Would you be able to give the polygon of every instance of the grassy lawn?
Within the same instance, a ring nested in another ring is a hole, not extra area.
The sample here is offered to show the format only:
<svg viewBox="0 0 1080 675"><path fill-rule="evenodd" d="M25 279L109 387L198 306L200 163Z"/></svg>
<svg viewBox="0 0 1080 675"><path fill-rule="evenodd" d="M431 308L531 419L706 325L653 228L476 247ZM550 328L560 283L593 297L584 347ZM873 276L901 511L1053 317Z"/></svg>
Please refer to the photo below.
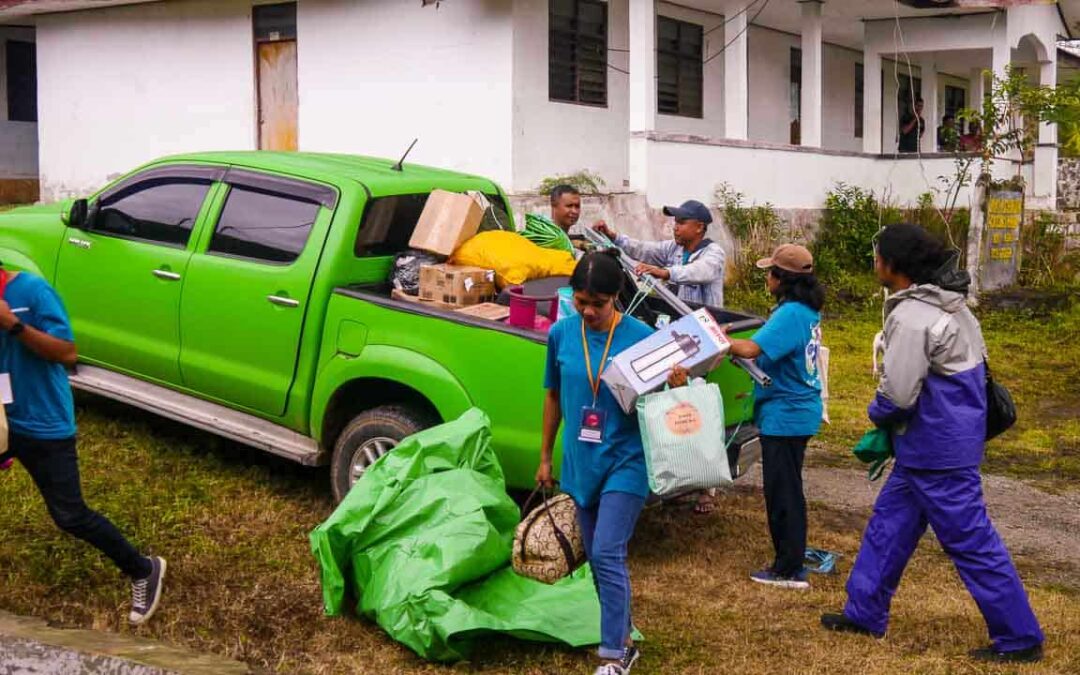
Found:
<svg viewBox="0 0 1080 675"><path fill-rule="evenodd" d="M1037 480L1043 488L1065 488L1080 475L1080 371L1077 366L1080 361L1080 304L1068 311L1045 316L1024 316L997 311L980 315L995 378L1008 387L1019 409L1017 426L988 445L985 471ZM825 343L830 347L830 413L832 424L824 428L820 437L829 453L817 456L817 462L849 464L850 449L869 426L865 411L877 385L872 376L871 344L875 335L881 328L880 308L843 315L826 321L824 328Z"/></svg>
<svg viewBox="0 0 1080 675"><path fill-rule="evenodd" d="M170 559L167 595L159 615L140 634L237 658L267 672L358 673L592 673L592 660L584 653L505 640L490 641L478 649L474 661L449 669L424 663L386 637L378 628L353 618L324 618L316 567L308 549L307 533L331 512L327 471L304 469L104 400L79 398L80 458L88 503L114 520L135 542ZM814 589L805 593L772 592L747 582L746 573L768 561L770 550L760 493L746 487L726 496L718 513L702 519L677 510L650 510L643 517L632 552L637 622L648 637L640 670L645 673L1009 672L1016 669L977 669L966 661L966 651L987 641L981 618L946 558L929 538L911 563L895 603L891 635L884 642L823 633L816 624L820 612L841 607L844 583L867 516L814 505L811 512L811 543L843 553L840 575L815 579ZM25 472L18 466L0 479L0 609L47 618L55 624L127 632L128 585L95 550L56 531ZM991 447L988 469L1034 478L1059 487L1080 469L1077 418L1080 394L1074 380L1080 349L1073 338L1080 327L1080 311L1050 319L1019 321L996 315L984 318L996 372L1015 394L1021 411L1020 425ZM828 320L825 337L832 350L832 420L817 460L853 466L847 450L865 427L864 407L873 391L868 350L878 322L871 311ZM1080 583L1064 584L1045 575L1036 561L1017 558L1049 640L1047 660L1039 672L1080 672Z"/></svg>

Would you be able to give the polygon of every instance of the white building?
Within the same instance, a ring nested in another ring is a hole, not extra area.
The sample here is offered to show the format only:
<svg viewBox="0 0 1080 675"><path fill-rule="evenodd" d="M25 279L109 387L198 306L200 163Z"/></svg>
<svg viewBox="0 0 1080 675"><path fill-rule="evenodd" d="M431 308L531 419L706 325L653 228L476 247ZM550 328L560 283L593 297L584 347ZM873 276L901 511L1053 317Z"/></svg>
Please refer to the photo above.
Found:
<svg viewBox="0 0 1080 675"><path fill-rule="evenodd" d="M544 177L586 169L601 175L610 191L644 194L653 206L692 197L708 200L723 181L755 200L790 209L820 209L827 190L838 181L890 192L900 202L912 202L952 171L953 158L937 152L935 128L946 113L981 99L988 85L983 71L1002 73L1008 64L1024 68L1035 82L1055 83L1058 44L1080 20L1080 0L1060 2L980 0L540 0L311 0L283 4L246 0L0 0L0 42L36 40L36 121L0 122L0 178L40 175L42 199L87 193L117 174L157 156L194 150L280 148L398 157L415 137L420 139L409 160L489 175L515 194L531 191ZM1033 162L998 168L1027 176L1031 206L1052 206L1056 185L1056 130L1044 124ZM898 120L921 93L927 124L919 155L896 155Z"/></svg>

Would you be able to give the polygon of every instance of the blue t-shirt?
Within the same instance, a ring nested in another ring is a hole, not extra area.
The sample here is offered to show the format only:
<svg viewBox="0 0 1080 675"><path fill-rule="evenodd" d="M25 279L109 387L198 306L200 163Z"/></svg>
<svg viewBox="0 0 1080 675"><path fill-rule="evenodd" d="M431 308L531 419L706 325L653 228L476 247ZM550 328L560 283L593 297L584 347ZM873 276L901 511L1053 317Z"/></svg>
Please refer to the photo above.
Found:
<svg viewBox="0 0 1080 675"><path fill-rule="evenodd" d="M44 360L25 347L19 340L0 330L0 372L10 375L13 398L13 402L5 406L9 427L11 433L41 440L60 440L74 437L76 430L73 397L65 367L61 364ZM18 318L25 324L59 339L74 341L68 317L60 298L52 287L42 278L22 271L9 281L4 292L4 299Z"/></svg>
<svg viewBox="0 0 1080 675"><path fill-rule="evenodd" d="M545 388L558 391L563 417L563 455L561 469L561 488L583 507L590 507L596 504L603 493L622 492L644 497L649 495L647 472L637 416L624 413L606 385L601 382L596 407L606 412L603 443L597 444L579 441L582 410L593 405L593 394L586 371L581 335L582 320L580 316L572 316L558 321L549 331ZM614 331L606 368L613 357L652 334L652 328L632 317L624 316ZM595 378L609 334L585 329L590 361Z"/></svg>
<svg viewBox="0 0 1080 675"><path fill-rule="evenodd" d="M819 431L822 417L821 383L819 369L819 353L821 344L820 314L803 303L790 301L781 304L752 339L763 350L756 363L772 378L772 386L767 389L755 384L755 422L764 436L813 436Z"/></svg>

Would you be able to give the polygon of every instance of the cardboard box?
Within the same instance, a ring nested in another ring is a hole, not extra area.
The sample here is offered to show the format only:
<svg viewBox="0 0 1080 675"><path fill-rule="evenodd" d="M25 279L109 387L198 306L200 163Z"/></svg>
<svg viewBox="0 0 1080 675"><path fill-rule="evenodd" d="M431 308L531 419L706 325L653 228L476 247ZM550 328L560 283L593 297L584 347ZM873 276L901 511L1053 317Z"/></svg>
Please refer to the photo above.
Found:
<svg viewBox="0 0 1080 675"><path fill-rule="evenodd" d="M436 189L429 196L409 242L410 247L449 257L462 243L476 235L482 220L484 211L478 202L468 195Z"/></svg>
<svg viewBox="0 0 1080 675"><path fill-rule="evenodd" d="M494 321L501 321L509 316L510 311L509 307L493 303L483 303L454 310L461 314Z"/></svg>
<svg viewBox="0 0 1080 675"><path fill-rule="evenodd" d="M421 266L419 281L419 295L421 300L438 302L454 307L463 307L488 302L495 298L495 275L493 271L477 267L462 266L445 264Z"/></svg>
<svg viewBox="0 0 1080 675"><path fill-rule="evenodd" d="M664 386L673 367L678 364L689 370L692 377L701 377L716 367L729 352L730 346L715 318L703 308L672 323L613 358L602 375L602 379L625 412L629 413L635 410L637 400L640 396L659 390Z"/></svg>
<svg viewBox="0 0 1080 675"><path fill-rule="evenodd" d="M435 309L440 309L448 311L453 311L459 308L439 302L421 300L420 296L409 295L398 289L392 289L391 294L391 298L395 300L413 303L425 307Z"/></svg>

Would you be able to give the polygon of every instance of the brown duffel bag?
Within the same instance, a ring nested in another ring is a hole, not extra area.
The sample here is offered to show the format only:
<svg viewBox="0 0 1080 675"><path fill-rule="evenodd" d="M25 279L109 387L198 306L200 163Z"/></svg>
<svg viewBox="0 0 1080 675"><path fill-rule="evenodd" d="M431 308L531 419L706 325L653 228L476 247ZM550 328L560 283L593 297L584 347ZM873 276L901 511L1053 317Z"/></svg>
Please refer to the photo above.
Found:
<svg viewBox="0 0 1080 675"><path fill-rule="evenodd" d="M512 567L517 574L550 584L570 574L586 561L583 542L576 514L576 506L569 495L561 494L549 497L547 490L539 487L530 496L523 509L526 514L515 532L512 555ZM528 510L539 492L544 500L534 510Z"/></svg>

